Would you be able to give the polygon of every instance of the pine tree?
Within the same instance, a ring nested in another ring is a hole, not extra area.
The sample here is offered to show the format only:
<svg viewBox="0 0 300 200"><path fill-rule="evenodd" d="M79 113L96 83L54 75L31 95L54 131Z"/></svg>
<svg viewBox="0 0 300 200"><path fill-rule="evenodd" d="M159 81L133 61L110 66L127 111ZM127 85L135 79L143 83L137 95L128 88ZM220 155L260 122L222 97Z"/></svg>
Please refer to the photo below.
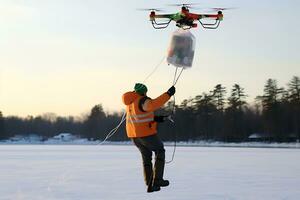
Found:
<svg viewBox="0 0 300 200"><path fill-rule="evenodd" d="M104 136L107 127L105 127L105 121L106 115L101 104L97 105L95 105L91 110L91 112L87 119L85 123L86 125L86 131L87 131L86 135L91 139L99 139Z"/></svg>
<svg viewBox="0 0 300 200"><path fill-rule="evenodd" d="M226 88L221 85L222 84L217 84L212 92L212 94L213 100L216 106L219 111L223 112L225 106L225 102Z"/></svg>
<svg viewBox="0 0 300 200"><path fill-rule="evenodd" d="M244 91L244 88L240 87L238 84L234 84L231 93L230 97L228 99L228 106L226 109L224 119L225 117L225 122L224 126L225 128L224 135L226 138L226 140L240 141L244 139L247 139L247 134L245 129L245 125L244 114L242 109L245 104L246 104L245 97L247 96Z"/></svg>
<svg viewBox="0 0 300 200"><path fill-rule="evenodd" d="M291 129L291 133L296 135L299 140L300 138L300 78L296 76L294 76L288 85L288 91L289 109L289 115L292 126Z"/></svg>
<svg viewBox="0 0 300 200"><path fill-rule="evenodd" d="M247 104L246 103L245 99L247 95L245 95L244 88L240 87L240 85L236 84L234 84L232 89L231 91L231 95L228 99L228 105L230 109L236 109L241 110L243 105Z"/></svg>
<svg viewBox="0 0 300 200"><path fill-rule="evenodd" d="M282 94L284 94L284 89L277 86L277 81L274 79L268 79L264 87L264 95L257 98L261 100L263 109L263 113L262 113L264 121L264 128L266 133L276 138L276 140L283 140L286 136L284 132L284 124L282 112L281 107L282 109Z"/></svg>
<svg viewBox="0 0 300 200"><path fill-rule="evenodd" d="M294 76L288 85L289 86L288 90L289 94L289 98L291 102L295 103L300 104L300 78L296 76Z"/></svg>
<svg viewBox="0 0 300 200"><path fill-rule="evenodd" d="M184 110L191 109L191 103L195 100L193 99L184 99L181 103L179 107L179 108Z"/></svg>
<svg viewBox="0 0 300 200"><path fill-rule="evenodd" d="M217 111L215 104L214 104L212 95L207 93L204 93L201 95L196 96L193 100L193 104L192 108L193 112L193 118L197 119L196 120L195 123L193 127L193 131L197 132L198 137L205 139L209 139L213 137L214 133L214 125L215 125L213 116Z"/></svg>
<svg viewBox="0 0 300 200"><path fill-rule="evenodd" d="M213 96L207 93L203 93L202 95L199 95L194 98L193 103L193 109L196 113L197 114L201 114L210 115L214 112L216 111L216 105L215 107Z"/></svg>
<svg viewBox="0 0 300 200"><path fill-rule="evenodd" d="M280 101L280 95L283 93L284 89L282 88L278 88L277 83L278 82L274 79L268 79L266 84L264 87L264 95L261 97L260 97L262 101L263 109L266 111L272 108L274 105L279 103Z"/></svg>

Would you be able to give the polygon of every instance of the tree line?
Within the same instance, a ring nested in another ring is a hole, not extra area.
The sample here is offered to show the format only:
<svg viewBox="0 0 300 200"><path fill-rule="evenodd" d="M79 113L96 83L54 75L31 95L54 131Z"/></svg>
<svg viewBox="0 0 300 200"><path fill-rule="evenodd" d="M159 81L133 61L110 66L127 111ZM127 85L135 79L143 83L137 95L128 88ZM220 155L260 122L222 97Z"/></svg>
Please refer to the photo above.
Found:
<svg viewBox="0 0 300 200"><path fill-rule="evenodd" d="M264 94L255 98L255 103L250 105L246 100L247 96L244 88L238 84L234 84L229 92L222 84L217 84L212 90L182 101L180 105L175 105L174 101L170 101L167 105L157 112L158 115L168 115L172 113L175 123L168 121L159 125L159 134L162 139L171 141L175 139L182 141L205 140L233 142L249 141L249 136L254 134L263 136L264 140L282 142L288 142L300 139L300 77L294 76L287 85L287 88L279 87L275 79L268 79L264 86ZM50 114L34 117L31 116L24 118L13 116L4 116L0 111L0 140L7 139L17 134L25 136L34 133L42 136L46 139L63 132L71 133L91 140L104 139L107 133L119 123L122 113L116 113L110 114L105 112L101 104L94 106L88 115L83 119L79 120L73 117L61 117ZM127 140L124 123L119 130L111 139L117 141Z"/></svg>

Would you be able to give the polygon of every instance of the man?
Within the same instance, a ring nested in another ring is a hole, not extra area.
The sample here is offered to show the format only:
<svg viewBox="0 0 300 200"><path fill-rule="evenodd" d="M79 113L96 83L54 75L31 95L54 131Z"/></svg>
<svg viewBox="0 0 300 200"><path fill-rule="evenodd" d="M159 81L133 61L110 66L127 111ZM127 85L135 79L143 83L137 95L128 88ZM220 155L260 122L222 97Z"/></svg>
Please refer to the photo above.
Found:
<svg viewBox="0 0 300 200"><path fill-rule="evenodd" d="M148 187L148 192L159 191L160 187L164 187L169 185L169 181L163 179L164 168L165 164L165 151L164 146L162 142L157 135L157 122L162 122L165 120L165 116L155 116L153 112L161 107L169 100L171 96L175 94L175 87L173 86L166 92L161 95L155 99L147 98L147 88L144 84L136 83L133 91L123 94L123 102L126 106L127 117L126 118L126 126L127 136L132 139L133 142L139 150L141 152L143 163L144 178L145 182ZM152 168L152 152L156 153L155 154L155 158L154 171Z"/></svg>

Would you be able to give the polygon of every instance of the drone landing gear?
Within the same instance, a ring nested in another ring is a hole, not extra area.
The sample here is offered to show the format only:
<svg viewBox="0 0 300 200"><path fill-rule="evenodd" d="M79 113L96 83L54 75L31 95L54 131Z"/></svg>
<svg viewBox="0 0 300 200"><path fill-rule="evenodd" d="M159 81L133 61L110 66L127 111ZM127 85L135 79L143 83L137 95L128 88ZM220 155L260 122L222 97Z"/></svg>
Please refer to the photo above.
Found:
<svg viewBox="0 0 300 200"><path fill-rule="evenodd" d="M216 18L215 23L204 23L199 20L198 20L202 26L203 28L208 29L217 29L219 26L220 22L221 21L217 19Z"/></svg>
<svg viewBox="0 0 300 200"><path fill-rule="evenodd" d="M167 28L170 23L172 20L170 20L167 22L163 22L159 23L155 21L157 20L154 19L150 21L152 22L151 23L153 27L153 28L158 29L162 29Z"/></svg>

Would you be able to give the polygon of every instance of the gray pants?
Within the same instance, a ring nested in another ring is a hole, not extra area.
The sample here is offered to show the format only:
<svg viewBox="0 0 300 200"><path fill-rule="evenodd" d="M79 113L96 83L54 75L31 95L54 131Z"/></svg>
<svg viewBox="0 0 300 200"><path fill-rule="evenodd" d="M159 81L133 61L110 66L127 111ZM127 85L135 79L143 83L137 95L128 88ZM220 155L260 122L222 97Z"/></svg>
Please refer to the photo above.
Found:
<svg viewBox="0 0 300 200"><path fill-rule="evenodd" d="M143 162L144 179L147 186L150 181L151 177L153 177L155 182L156 180L161 180L163 179L165 160L165 151L164 146L162 142L159 137L155 134L150 136L138 138L133 138L132 140L141 153ZM152 170L152 152L156 153L155 154L155 159L154 170Z"/></svg>

